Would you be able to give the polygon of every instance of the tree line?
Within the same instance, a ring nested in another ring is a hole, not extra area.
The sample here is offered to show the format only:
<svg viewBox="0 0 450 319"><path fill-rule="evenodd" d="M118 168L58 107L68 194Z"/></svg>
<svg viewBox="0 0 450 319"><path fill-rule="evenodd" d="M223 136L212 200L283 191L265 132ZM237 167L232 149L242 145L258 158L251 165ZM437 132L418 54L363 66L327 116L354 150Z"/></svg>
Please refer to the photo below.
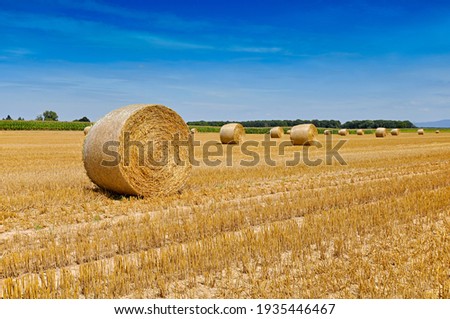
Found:
<svg viewBox="0 0 450 319"><path fill-rule="evenodd" d="M415 125L411 122L407 120L402 121L396 120L356 120L348 121L343 124L338 120L320 120L316 119L310 120L305 120L298 119L294 120L264 120L242 121L239 122L245 127L276 127L274 126L290 127L301 124L312 123L317 127L332 128L344 128L353 129L362 128L373 129L378 127L393 128L415 128ZM186 124L193 126L222 126L229 123L233 123L230 121L205 121L191 121Z"/></svg>
<svg viewBox="0 0 450 319"><path fill-rule="evenodd" d="M35 121L58 121L58 116L56 112L54 111L47 110L43 112L43 113L36 116ZM73 122L90 122L90 121L86 116L82 117L83 118L73 120ZM2 120L13 120L13 118L9 115L8 114L6 118L2 118ZM26 120L22 117L19 117L17 120L21 121Z"/></svg>

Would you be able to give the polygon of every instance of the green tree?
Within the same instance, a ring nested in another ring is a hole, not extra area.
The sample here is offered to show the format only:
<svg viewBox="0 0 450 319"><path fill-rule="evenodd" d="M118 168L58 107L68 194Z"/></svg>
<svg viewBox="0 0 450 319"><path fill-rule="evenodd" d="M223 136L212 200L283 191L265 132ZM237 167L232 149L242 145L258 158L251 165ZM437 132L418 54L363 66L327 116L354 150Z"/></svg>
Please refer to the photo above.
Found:
<svg viewBox="0 0 450 319"><path fill-rule="evenodd" d="M77 119L73 121L75 122L90 122L90 120L85 116L80 119Z"/></svg>
<svg viewBox="0 0 450 319"><path fill-rule="evenodd" d="M46 110L43 114L44 121L58 121L58 116L56 112L52 111Z"/></svg>
<svg viewBox="0 0 450 319"><path fill-rule="evenodd" d="M6 120L12 120L11 116L9 114L6 118Z"/></svg>

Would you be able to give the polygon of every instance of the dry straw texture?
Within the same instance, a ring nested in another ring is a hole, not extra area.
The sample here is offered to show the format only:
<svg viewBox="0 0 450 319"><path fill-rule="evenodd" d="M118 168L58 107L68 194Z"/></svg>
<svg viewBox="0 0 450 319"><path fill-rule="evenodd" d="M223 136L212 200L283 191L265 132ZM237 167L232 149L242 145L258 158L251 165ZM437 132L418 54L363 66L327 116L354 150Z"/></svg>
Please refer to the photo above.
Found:
<svg viewBox="0 0 450 319"><path fill-rule="evenodd" d="M377 128L375 133L376 137L385 137L387 135L386 130L386 128L379 127L381 128Z"/></svg>
<svg viewBox="0 0 450 319"><path fill-rule="evenodd" d="M398 136L400 133L400 129L392 129L391 131L391 135L396 136Z"/></svg>
<svg viewBox="0 0 450 319"><path fill-rule="evenodd" d="M350 132L346 129L340 129L338 132L339 135L344 136L348 135L349 133Z"/></svg>
<svg viewBox="0 0 450 319"><path fill-rule="evenodd" d="M85 127L83 131L84 131L84 135L87 135L92 127L93 126L89 126Z"/></svg>
<svg viewBox="0 0 450 319"><path fill-rule="evenodd" d="M316 140L316 136L318 135L318 131L315 125L311 124L300 124L302 125L297 125L293 127L292 126L290 137L291 141L293 145L309 145L313 144Z"/></svg>
<svg viewBox="0 0 450 319"><path fill-rule="evenodd" d="M360 129L357 130L357 135L364 135L365 134L364 130Z"/></svg>
<svg viewBox="0 0 450 319"><path fill-rule="evenodd" d="M324 133L324 135L331 135L332 134L331 130L325 130Z"/></svg>
<svg viewBox="0 0 450 319"><path fill-rule="evenodd" d="M418 129L417 133L420 135L424 135L424 130L422 129Z"/></svg>
<svg viewBox="0 0 450 319"><path fill-rule="evenodd" d="M245 134L245 130L243 126L241 124L237 123L230 123L222 126L220 130L220 139L222 144L239 144L242 140Z"/></svg>
<svg viewBox="0 0 450 319"><path fill-rule="evenodd" d="M162 105L137 104L127 106L110 112L93 126L86 138L84 143L83 154L84 165L88 176L96 184L103 189L122 194L149 196L166 195L179 191L183 186L189 175L190 171L189 153L187 148L179 147L178 157L174 153L176 148L169 145L177 133L181 141L187 141L189 137L189 128L180 116L172 110ZM105 161L111 163L114 157L105 154L103 147L108 142L114 142L115 146L109 146L109 151L114 151L121 155L117 165L105 165ZM129 134L128 148L124 146L125 135ZM144 146L135 145L139 143Z"/></svg>
<svg viewBox="0 0 450 319"><path fill-rule="evenodd" d="M198 133L198 129L197 128L194 128L190 129L190 131L193 135L194 134Z"/></svg>
<svg viewBox="0 0 450 319"><path fill-rule="evenodd" d="M270 130L270 134L271 138L280 138L284 135L284 131L282 127L276 126L278 127L274 127Z"/></svg>

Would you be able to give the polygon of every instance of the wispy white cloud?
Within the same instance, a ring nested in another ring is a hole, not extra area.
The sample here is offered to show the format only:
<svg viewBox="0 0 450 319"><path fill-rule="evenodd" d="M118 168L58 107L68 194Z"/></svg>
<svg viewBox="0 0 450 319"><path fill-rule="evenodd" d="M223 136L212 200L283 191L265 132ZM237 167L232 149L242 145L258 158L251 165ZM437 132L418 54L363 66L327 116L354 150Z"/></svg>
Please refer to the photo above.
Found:
<svg viewBox="0 0 450 319"><path fill-rule="evenodd" d="M224 43L216 38L211 38L201 41L191 40L191 36L177 37L165 35L154 32L149 32L124 28L99 22L88 20L82 20L65 17L52 17L35 14L25 13L8 13L4 12L0 14L0 26L19 28L29 30L38 30L46 32L62 37L62 41L67 39L78 40L81 46L85 42L96 45L110 46L117 49L122 49L126 50L130 47L153 47L176 50L211 50L227 52L256 53L254 54L270 54L281 53L284 51L282 48L273 46L249 46L230 43ZM30 50L24 48L9 52L11 54L22 55L31 54ZM231 38L227 41L237 41L239 40ZM8 56L5 51L2 57ZM180 20L180 24L185 23Z"/></svg>
<svg viewBox="0 0 450 319"><path fill-rule="evenodd" d="M261 53L278 53L283 51L283 49L279 47L232 47L228 49L229 51L238 52Z"/></svg>

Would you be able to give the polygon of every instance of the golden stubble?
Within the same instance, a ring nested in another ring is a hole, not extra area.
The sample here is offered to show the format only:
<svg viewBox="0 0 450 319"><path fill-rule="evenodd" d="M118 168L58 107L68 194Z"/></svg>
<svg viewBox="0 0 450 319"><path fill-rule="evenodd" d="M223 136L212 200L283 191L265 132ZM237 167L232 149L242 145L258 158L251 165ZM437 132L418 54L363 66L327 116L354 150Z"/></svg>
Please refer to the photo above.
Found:
<svg viewBox="0 0 450 319"><path fill-rule="evenodd" d="M450 298L450 136L446 134L419 136L415 133L403 133L399 136L376 139L374 135L334 137L349 140L339 152L349 165L330 165L285 167L281 162L292 157L293 151L302 151L302 146L287 147L283 156L273 147L271 157L279 163L274 168L263 163L253 167L241 167L239 161L249 158L239 152L239 146L230 146L233 167L227 167L224 156L218 158L224 162L215 168L203 164L193 168L192 175L182 193L167 197L149 198L126 197L109 194L96 188L86 176L81 159L81 149L84 137L83 132L0 132L0 291L2 298ZM197 133L194 137L203 144L210 140L221 142L217 133ZM311 159L324 158L325 150L310 147ZM263 140L263 135L247 135L244 140ZM204 157L201 147L196 149L196 159ZM255 151L263 158L263 147L254 147ZM289 141L288 134L276 142ZM318 135L319 142L324 142L324 135Z"/></svg>

